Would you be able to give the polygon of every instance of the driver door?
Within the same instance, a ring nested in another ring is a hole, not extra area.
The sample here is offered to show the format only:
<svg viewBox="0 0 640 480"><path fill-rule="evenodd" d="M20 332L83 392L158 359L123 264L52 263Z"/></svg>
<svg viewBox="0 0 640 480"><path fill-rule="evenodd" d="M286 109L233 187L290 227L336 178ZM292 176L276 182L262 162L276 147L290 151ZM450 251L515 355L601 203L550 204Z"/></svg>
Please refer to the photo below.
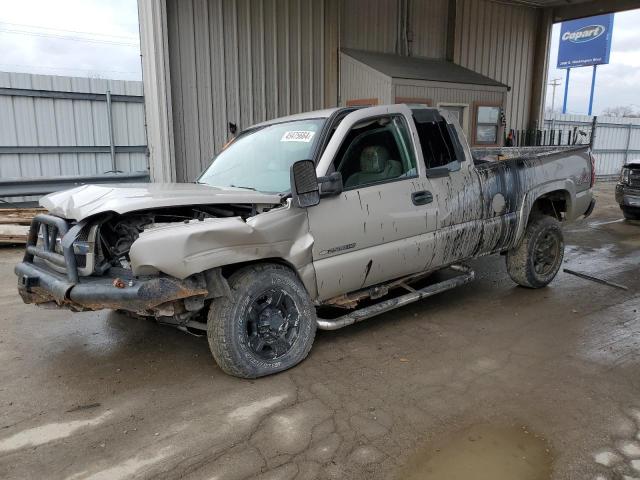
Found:
<svg viewBox="0 0 640 480"><path fill-rule="evenodd" d="M319 177L337 171L342 174L344 189L339 196L323 198L319 204L308 209L310 231L314 238L313 258L320 300L324 300L349 292L424 270L426 263L430 257L436 225L436 206L429 188L429 182L424 175L424 167L418 163L414 139L418 137L407 106L396 105L358 110L345 117L336 130L317 167Z"/></svg>

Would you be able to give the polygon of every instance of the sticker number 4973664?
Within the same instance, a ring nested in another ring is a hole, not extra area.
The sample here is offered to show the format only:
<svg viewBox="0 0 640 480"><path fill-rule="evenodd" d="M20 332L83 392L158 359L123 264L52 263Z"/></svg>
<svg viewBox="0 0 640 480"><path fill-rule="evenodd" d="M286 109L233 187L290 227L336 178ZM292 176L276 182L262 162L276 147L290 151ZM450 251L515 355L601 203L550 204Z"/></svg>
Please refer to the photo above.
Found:
<svg viewBox="0 0 640 480"><path fill-rule="evenodd" d="M280 142L303 142L307 143L311 141L316 132L313 131L286 131L283 135Z"/></svg>

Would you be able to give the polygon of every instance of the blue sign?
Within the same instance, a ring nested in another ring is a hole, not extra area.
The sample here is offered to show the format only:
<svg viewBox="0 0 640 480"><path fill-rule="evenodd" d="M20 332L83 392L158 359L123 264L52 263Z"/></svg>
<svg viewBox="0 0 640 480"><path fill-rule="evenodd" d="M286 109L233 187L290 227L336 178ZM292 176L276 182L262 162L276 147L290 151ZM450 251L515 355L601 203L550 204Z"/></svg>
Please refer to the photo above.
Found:
<svg viewBox="0 0 640 480"><path fill-rule="evenodd" d="M614 14L608 14L563 22L561 26L557 68L570 68L604 64L609 63L613 25Z"/></svg>

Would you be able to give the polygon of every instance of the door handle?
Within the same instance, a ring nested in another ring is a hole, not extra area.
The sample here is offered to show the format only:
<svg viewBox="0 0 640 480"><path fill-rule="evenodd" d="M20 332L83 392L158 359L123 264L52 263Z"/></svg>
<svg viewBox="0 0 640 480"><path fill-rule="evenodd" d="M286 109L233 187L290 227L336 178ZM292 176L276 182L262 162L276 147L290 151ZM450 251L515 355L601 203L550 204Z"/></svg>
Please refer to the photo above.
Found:
<svg viewBox="0 0 640 480"><path fill-rule="evenodd" d="M418 205L423 205L431 203L433 200L433 196L431 192L427 191L419 191L417 192L413 192L411 196L413 204L417 206Z"/></svg>

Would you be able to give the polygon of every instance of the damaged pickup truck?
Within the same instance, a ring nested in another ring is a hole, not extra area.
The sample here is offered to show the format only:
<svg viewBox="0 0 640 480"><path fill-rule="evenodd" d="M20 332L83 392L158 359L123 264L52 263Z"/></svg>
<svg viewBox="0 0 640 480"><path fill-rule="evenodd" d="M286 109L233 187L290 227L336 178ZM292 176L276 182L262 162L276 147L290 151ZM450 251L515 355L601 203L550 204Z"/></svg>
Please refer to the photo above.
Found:
<svg viewBox="0 0 640 480"><path fill-rule="evenodd" d="M237 135L194 184L160 184L112 186L84 186L46 196L40 203L49 211L33 219L24 260L15 267L19 292L25 302L83 311L103 309L123 310L195 333L206 332L213 357L226 373L251 379L293 367L308 355L317 329L340 328L471 281L474 271L460 262L487 254L505 254L507 271L515 282L529 288L545 287L555 276L563 260L564 243L560 224L590 213L593 208L594 165L589 146L488 149L471 151L457 122L436 109L392 105L358 109L342 108L308 113L261 123Z"/></svg>

